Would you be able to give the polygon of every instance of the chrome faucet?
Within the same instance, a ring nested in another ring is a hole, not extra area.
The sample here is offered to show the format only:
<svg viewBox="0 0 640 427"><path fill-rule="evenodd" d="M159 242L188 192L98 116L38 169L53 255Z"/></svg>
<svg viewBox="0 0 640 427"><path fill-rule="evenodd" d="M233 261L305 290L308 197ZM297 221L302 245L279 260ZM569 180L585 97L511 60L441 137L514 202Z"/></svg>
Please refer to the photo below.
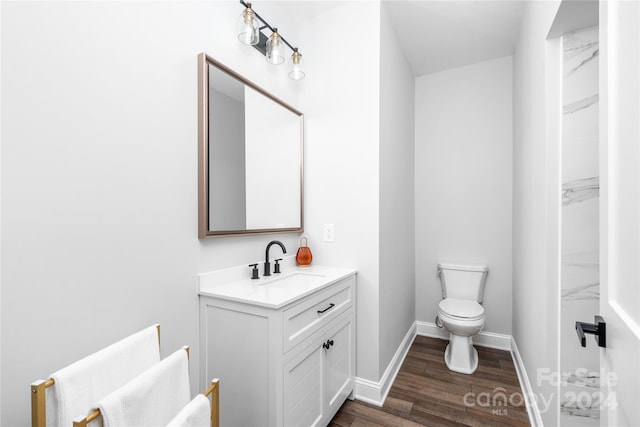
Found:
<svg viewBox="0 0 640 427"><path fill-rule="evenodd" d="M283 243L277 240L272 241L267 244L265 254L264 272L264 276L270 276L271 274L270 269L269 256L269 252L272 245L276 244L280 246L282 250L282 252L286 254L286 249Z"/></svg>

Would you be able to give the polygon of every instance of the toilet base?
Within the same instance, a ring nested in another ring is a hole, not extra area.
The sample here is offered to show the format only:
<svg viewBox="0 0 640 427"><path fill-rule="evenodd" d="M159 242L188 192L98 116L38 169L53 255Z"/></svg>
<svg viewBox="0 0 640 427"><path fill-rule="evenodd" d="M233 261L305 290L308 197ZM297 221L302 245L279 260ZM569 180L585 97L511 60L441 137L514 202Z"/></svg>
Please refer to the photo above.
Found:
<svg viewBox="0 0 640 427"><path fill-rule="evenodd" d="M450 334L450 343L447 345L444 356L445 362L449 370L465 374L470 374L474 373L478 366L478 354L472 343L472 337L467 337Z"/></svg>

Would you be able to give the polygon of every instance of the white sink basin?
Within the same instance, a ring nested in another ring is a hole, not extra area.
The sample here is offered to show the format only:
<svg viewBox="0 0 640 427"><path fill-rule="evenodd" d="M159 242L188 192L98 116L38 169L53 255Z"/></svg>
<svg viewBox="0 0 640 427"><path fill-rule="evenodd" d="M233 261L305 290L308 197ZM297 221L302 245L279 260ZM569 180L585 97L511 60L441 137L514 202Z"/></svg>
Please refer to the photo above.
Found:
<svg viewBox="0 0 640 427"><path fill-rule="evenodd" d="M320 280L324 279L326 277L323 275L315 274L311 274L296 272L297 273L290 274L286 276L274 278L271 279L258 284L271 287L295 287L304 286L317 283Z"/></svg>
<svg viewBox="0 0 640 427"><path fill-rule="evenodd" d="M259 280L250 280L250 272L246 265L205 273L198 275L198 293L202 296L207 296L271 308L279 308L295 300L332 284L343 278L355 273L354 269L337 268L320 266L300 267L295 266L295 260L292 256L288 263L283 263L283 274L273 274L267 277L261 276Z"/></svg>

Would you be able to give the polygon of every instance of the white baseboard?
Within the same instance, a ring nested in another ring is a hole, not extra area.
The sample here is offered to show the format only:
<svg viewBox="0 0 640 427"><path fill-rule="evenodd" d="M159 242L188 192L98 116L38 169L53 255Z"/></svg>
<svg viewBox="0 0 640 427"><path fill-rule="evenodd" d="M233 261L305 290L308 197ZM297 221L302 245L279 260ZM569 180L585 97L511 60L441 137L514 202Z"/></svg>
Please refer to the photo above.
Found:
<svg viewBox="0 0 640 427"><path fill-rule="evenodd" d="M519 352L515 341L512 336L511 341L511 353L515 366L517 375L523 391L528 414L531 426L536 427L543 427L542 419L532 387L525 369L524 364Z"/></svg>
<svg viewBox="0 0 640 427"><path fill-rule="evenodd" d="M508 335L482 331L479 334L473 337L473 344L479 346L493 348L507 351L511 351L512 336ZM427 322L417 321L417 335L421 335L431 337L449 340L449 333L445 330L437 327L435 323Z"/></svg>
<svg viewBox="0 0 640 427"><path fill-rule="evenodd" d="M355 383L355 398L362 401L378 406L383 406L385 400L410 347L416 335L416 322L410 328L386 369L380 381L376 382L360 378L356 378Z"/></svg>

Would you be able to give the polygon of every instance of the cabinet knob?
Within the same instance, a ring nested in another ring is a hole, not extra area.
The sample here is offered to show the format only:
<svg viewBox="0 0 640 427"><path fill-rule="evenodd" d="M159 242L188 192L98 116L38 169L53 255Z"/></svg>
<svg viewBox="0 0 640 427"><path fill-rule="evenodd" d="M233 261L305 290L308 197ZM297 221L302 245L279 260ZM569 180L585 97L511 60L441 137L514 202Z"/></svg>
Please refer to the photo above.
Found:
<svg viewBox="0 0 640 427"><path fill-rule="evenodd" d="M323 343L322 347L327 350L332 346L334 345L334 341L332 340L327 340L327 342Z"/></svg>

